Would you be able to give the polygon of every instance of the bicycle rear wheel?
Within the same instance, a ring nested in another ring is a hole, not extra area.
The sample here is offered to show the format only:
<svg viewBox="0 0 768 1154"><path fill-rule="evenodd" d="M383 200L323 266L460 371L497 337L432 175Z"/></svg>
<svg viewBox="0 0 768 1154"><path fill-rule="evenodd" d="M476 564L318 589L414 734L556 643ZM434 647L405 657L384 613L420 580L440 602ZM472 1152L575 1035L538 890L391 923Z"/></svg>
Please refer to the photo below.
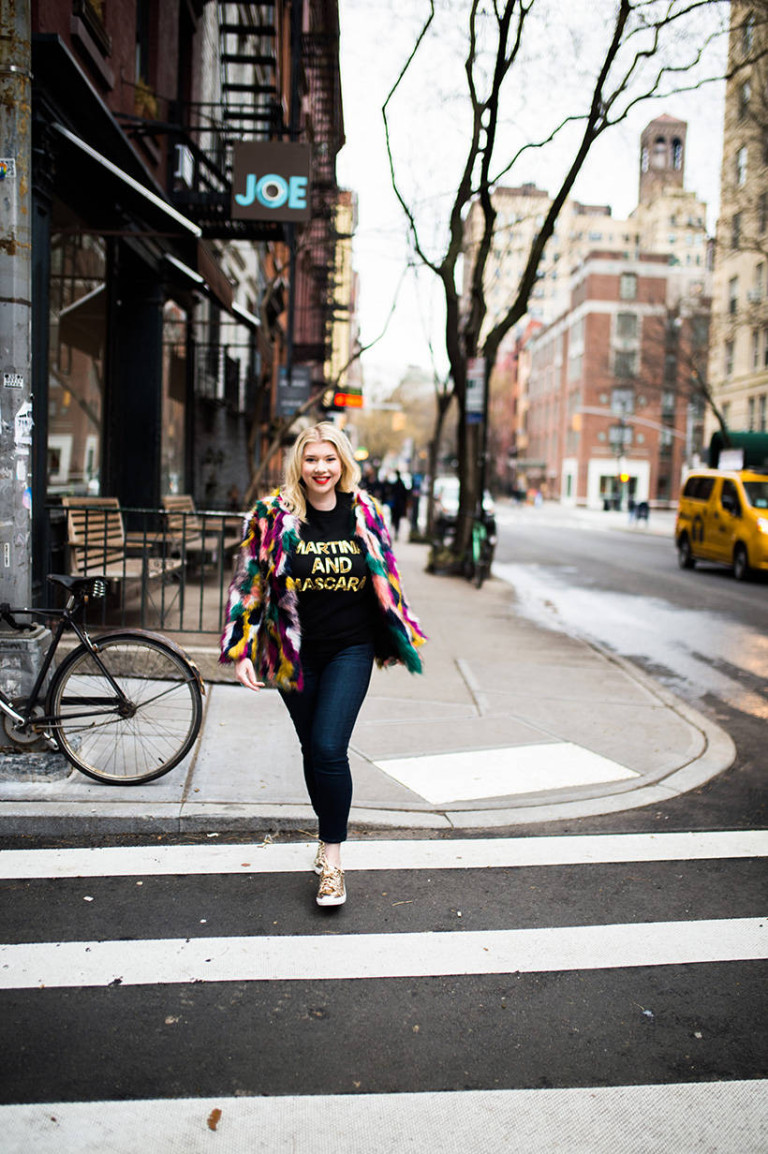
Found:
<svg viewBox="0 0 768 1154"><path fill-rule="evenodd" d="M47 709L59 747L71 763L87 776L108 784L135 785L161 777L181 761L193 745L202 721L202 694L197 674L181 652L160 638L128 631L98 638L98 659L83 645L74 650L59 667L49 691Z"/></svg>

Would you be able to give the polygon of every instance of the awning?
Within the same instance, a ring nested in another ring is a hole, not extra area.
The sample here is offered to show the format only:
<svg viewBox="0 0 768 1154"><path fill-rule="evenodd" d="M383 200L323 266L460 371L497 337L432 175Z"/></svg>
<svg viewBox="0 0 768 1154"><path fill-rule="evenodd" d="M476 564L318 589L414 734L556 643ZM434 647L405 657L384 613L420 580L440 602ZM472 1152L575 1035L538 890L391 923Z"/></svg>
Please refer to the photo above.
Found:
<svg viewBox="0 0 768 1154"><path fill-rule="evenodd" d="M253 329L257 329L261 326L261 322L258 317L253 314L237 303L233 301L231 311L236 318L244 324Z"/></svg>
<svg viewBox="0 0 768 1154"><path fill-rule="evenodd" d="M210 279L170 254L165 254L165 260L176 273L200 291L216 298L222 306L236 321L256 330L262 325L259 318L232 299L232 289L220 269L208 255L201 262L200 257L204 246L200 245L198 251L198 263L207 270Z"/></svg>
<svg viewBox="0 0 768 1154"><path fill-rule="evenodd" d="M102 180L117 188L117 198L129 208L134 210L139 218L160 221L162 231L187 235L199 238L203 231L193 222L181 214L171 205L132 177L60 123L55 122L52 126L73 153L77 174L81 172L84 164Z"/></svg>

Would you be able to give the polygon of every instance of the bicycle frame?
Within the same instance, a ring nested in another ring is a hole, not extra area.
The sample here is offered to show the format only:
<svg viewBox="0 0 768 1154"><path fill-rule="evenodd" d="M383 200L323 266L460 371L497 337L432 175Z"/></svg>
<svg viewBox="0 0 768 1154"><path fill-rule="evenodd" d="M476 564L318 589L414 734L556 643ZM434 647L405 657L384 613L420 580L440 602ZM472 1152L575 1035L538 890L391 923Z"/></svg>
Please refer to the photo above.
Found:
<svg viewBox="0 0 768 1154"><path fill-rule="evenodd" d="M52 637L36 679L27 700L23 713L14 708L7 694L0 687L0 710L20 725L27 725L33 721L33 712L41 697L41 691L52 665L56 651L63 635L69 629L73 630L82 644L86 647L114 690L119 701L127 701L126 696L114 680L111 674L99 657L98 648L85 629L81 628L74 619L69 608L65 606L63 610L15 608L5 608L3 616L7 619L15 614L45 618L58 618ZM57 718L44 715L34 718L34 725L39 728L54 726ZM92 716L92 711L81 714L74 714L69 717ZM50 738L51 734L42 728L43 735Z"/></svg>

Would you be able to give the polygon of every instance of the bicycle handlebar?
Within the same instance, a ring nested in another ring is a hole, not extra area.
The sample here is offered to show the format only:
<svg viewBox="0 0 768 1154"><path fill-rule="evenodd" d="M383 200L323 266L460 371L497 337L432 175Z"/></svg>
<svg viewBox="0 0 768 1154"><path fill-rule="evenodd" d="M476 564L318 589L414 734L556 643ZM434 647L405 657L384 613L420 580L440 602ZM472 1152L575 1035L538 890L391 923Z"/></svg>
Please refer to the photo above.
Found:
<svg viewBox="0 0 768 1154"><path fill-rule="evenodd" d="M30 622L26 623L21 623L16 620L12 613L23 613L34 614L36 610L18 609L12 610L9 603L0 603L0 621L4 622L12 629L19 632L30 631L35 628L34 623Z"/></svg>

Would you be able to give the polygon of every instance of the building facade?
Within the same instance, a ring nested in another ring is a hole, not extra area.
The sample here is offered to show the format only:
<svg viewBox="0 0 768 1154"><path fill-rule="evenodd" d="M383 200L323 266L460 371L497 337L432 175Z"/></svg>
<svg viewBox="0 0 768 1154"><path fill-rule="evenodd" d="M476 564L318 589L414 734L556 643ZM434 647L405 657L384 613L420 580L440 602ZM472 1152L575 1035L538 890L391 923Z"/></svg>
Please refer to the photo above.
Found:
<svg viewBox="0 0 768 1154"><path fill-rule="evenodd" d="M665 255L642 253L631 259L622 252L592 252L573 277L570 310L530 339L525 410L525 457L519 462L521 487L540 489L545 496L596 508L627 507L643 502L664 506L676 500L684 461L694 453L701 414L700 401L691 382L696 357L706 360L708 302L696 293L697 282L681 276Z"/></svg>
<svg viewBox="0 0 768 1154"><path fill-rule="evenodd" d="M32 4L33 132L33 520L34 584L38 590L56 538L55 502L63 495L109 495L126 507L155 509L165 494L189 492L200 508L238 508L273 430L279 404L280 366L301 364L319 394L330 344L332 302L326 281L335 256L335 157L343 141L336 0L284 0L248 5L197 0L37 0ZM309 220L304 224L238 218L233 211L233 156L238 143L307 142L314 157Z"/></svg>
<svg viewBox="0 0 768 1154"><path fill-rule="evenodd" d="M624 499L668 501L679 485L673 470L683 463L676 450L682 442L693 455L699 450L701 438L700 395L707 375L706 352L696 345L696 387L685 385L693 407L672 417L670 390L661 388L661 380L641 394L650 432L632 431L631 422L617 432L609 420L627 378L631 392L641 363L647 370L652 360L645 339L658 344L661 338L642 322L642 310L651 305L675 323L674 335L695 327L697 342L706 328L704 320L709 301L711 252L706 232L706 205L685 186L687 123L663 113L648 124L640 139L637 206L626 221L614 218L609 207L566 200L544 252L526 316L504 341L491 379L492 473L506 489L540 489L552 496L596 504ZM516 188L497 188L492 195L496 217L494 242L483 280L488 310L484 333L509 310L518 290L532 244L552 201L547 193L529 184ZM619 308L621 272L609 283L594 275L596 252L608 254L614 271L623 263L628 282L640 276L642 309L632 318ZM471 265L482 231L482 211L476 202L467 219L464 294L467 308ZM618 468L631 436L635 447L634 462L620 492L616 478L627 471ZM657 274L652 268L663 268L664 293L657 300L649 288ZM603 317L622 311L621 330L595 318L602 311ZM593 307L579 314L573 299L586 291ZM656 453L654 423L663 431L664 459ZM664 391L668 413L651 411ZM586 367L587 377L574 376L576 363ZM515 423L511 430L492 426L509 419ZM530 325L546 327L536 336ZM608 425L596 419L608 413Z"/></svg>
<svg viewBox="0 0 768 1154"><path fill-rule="evenodd" d="M768 64L762 55L768 47L768 31L763 21L757 22L748 3L732 3L729 48L729 75L726 87L720 213L717 227L712 310L712 340L708 375L713 395L728 427L733 431L766 431L768 427L768 139ZM707 420L707 433L714 432L718 426L712 414Z"/></svg>

